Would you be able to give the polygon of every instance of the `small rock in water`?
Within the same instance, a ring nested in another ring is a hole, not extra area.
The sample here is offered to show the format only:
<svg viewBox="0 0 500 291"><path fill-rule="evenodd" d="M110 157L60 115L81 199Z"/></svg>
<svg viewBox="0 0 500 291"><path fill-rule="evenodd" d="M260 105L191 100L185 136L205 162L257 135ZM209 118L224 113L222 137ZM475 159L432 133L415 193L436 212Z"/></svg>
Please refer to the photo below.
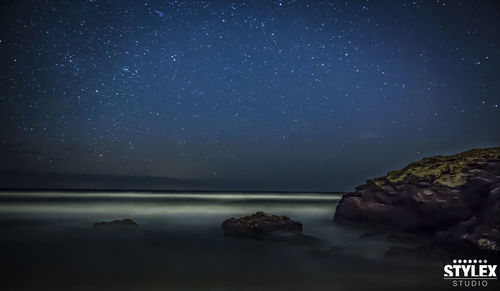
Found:
<svg viewBox="0 0 500 291"><path fill-rule="evenodd" d="M131 226L136 227L139 225L131 219L127 218L126 219L116 220L111 221L107 222L105 221L97 222L93 224L94 227L111 226Z"/></svg>
<svg viewBox="0 0 500 291"><path fill-rule="evenodd" d="M260 211L252 215L239 218L231 218L224 221L222 225L225 235L232 236L257 238L266 236L274 232L288 233L293 234L302 234L302 224L285 216L270 215Z"/></svg>

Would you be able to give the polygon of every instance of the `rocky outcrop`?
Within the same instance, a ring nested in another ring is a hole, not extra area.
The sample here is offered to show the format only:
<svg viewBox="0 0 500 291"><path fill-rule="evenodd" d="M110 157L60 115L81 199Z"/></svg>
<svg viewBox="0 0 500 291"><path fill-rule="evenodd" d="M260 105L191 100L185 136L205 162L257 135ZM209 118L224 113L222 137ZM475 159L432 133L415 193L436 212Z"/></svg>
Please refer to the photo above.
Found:
<svg viewBox="0 0 500 291"><path fill-rule="evenodd" d="M125 219L118 220L108 221L110 222L103 221L94 223L93 226L96 227L114 226L129 227L136 227L138 226L137 223L132 220L132 219L127 218Z"/></svg>
<svg viewBox="0 0 500 291"><path fill-rule="evenodd" d="M251 215L239 218L231 218L224 221L222 225L225 235L230 236L245 237L260 238L276 232L280 232L294 234L302 234L302 224L285 216L270 215L260 211Z"/></svg>
<svg viewBox="0 0 500 291"><path fill-rule="evenodd" d="M389 172L386 176L369 180L363 185L357 187L355 192L345 194L337 207L334 217L335 222L347 221L381 225L396 229L436 232L436 241L446 246L494 251L500 251L500 147L485 149L476 149L451 156L438 156L424 159L409 165L401 170Z"/></svg>

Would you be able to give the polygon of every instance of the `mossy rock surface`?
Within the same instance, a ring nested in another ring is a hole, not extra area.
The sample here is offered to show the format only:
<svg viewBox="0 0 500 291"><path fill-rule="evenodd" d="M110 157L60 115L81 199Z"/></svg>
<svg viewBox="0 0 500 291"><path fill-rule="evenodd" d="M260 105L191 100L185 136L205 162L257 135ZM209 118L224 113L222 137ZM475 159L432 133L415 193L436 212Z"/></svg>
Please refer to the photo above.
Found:
<svg viewBox="0 0 500 291"><path fill-rule="evenodd" d="M356 191L344 195L338 205L334 217L335 221L354 221L367 224L383 225L397 229L440 233L437 240L449 245L466 245L474 249L500 251L500 147L482 149L475 149L450 156L438 156L425 158L420 161L412 163L400 170L392 171L385 176L369 180L363 185L356 187ZM467 227L461 226L468 220Z"/></svg>
<svg viewBox="0 0 500 291"><path fill-rule="evenodd" d="M436 156L422 159L421 161L412 163L400 170L390 171L386 176L374 179L375 184L382 186L388 182L393 183L404 182L410 178L416 178L427 182L436 183L450 187L457 187L465 184L468 177L473 177L476 173L481 171L480 165L500 160L500 147L495 148L481 149L475 149L450 156Z"/></svg>

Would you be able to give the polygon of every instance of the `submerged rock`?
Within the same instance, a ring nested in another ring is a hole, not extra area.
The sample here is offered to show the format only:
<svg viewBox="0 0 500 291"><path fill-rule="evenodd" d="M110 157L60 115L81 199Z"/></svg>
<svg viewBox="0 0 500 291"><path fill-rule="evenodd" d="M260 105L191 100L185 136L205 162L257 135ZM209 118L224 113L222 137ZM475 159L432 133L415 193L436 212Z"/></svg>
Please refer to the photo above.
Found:
<svg viewBox="0 0 500 291"><path fill-rule="evenodd" d="M467 248L494 251L500 251L500 147L485 149L476 149L451 156L438 156L424 159L409 165L401 170L389 172L386 176L368 180L366 184L357 187L355 192L345 194L338 205L334 217L335 222L352 221L368 224L382 225L398 230L435 232L437 243L462 249Z"/></svg>
<svg viewBox="0 0 500 291"><path fill-rule="evenodd" d="M222 225L225 235L230 236L260 238L269 235L272 233L298 234L302 234L302 224L285 216L270 215L260 211L252 215L239 218L231 218L224 221Z"/></svg>
<svg viewBox="0 0 500 291"><path fill-rule="evenodd" d="M97 222L93 224L94 227L113 226L129 226L136 227L139 225L131 219L127 218L126 219L116 220L111 221L107 222L105 221Z"/></svg>

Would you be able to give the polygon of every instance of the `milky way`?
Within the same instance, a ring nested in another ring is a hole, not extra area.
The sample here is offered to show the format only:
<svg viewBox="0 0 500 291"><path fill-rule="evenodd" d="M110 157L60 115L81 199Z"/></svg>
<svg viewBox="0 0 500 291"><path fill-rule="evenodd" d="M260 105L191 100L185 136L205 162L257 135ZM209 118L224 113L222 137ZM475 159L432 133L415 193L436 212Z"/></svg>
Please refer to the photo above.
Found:
<svg viewBox="0 0 500 291"><path fill-rule="evenodd" d="M187 179L220 179L230 181L253 181L322 189L347 189L368 178L430 155L454 153L468 148L500 145L500 112L499 5L491 1L127 1L12 1L1 4L0 133L1 169L10 171L55 172L166 176Z"/></svg>

